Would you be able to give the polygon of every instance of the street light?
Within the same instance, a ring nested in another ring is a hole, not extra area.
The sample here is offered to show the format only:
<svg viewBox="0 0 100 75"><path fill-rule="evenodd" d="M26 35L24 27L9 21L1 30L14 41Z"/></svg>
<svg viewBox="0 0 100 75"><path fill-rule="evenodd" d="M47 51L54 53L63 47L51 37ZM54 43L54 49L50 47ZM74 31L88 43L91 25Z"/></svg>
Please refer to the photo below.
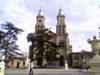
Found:
<svg viewBox="0 0 100 75"><path fill-rule="evenodd" d="M33 75L33 47L31 46L29 46L29 75Z"/></svg>

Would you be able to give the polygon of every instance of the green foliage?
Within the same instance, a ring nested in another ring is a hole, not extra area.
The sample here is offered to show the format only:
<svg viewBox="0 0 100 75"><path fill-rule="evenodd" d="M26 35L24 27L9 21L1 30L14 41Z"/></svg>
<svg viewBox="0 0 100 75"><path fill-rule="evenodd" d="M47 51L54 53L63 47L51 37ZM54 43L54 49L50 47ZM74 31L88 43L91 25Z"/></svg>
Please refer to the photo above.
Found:
<svg viewBox="0 0 100 75"><path fill-rule="evenodd" d="M1 47L3 40L5 36L5 33L2 31L0 31L0 50L1 48Z"/></svg>
<svg viewBox="0 0 100 75"><path fill-rule="evenodd" d="M1 36L0 41L0 53L3 53L1 54L6 55L4 56L8 59L12 57L18 55L16 54L20 55L18 54L22 55L17 51L20 50L18 47L17 43L16 45L17 38L18 40L17 35L20 34L22 31L23 33L23 30L18 28L14 26L15 25L9 22L2 24L1 27L2 31L0 31L0 38Z"/></svg>
<svg viewBox="0 0 100 75"><path fill-rule="evenodd" d="M52 32L48 29L43 29L45 30L40 30L36 33L32 33L28 34L27 39L29 41L32 43L33 49L32 49L34 54L36 55L35 59L39 62L40 65L41 66L42 66L43 60L44 59L46 59L48 61L53 61L57 60L57 56L58 52L57 50L58 46L57 46L55 41L51 40L54 39L54 35L55 36L53 32ZM41 61L39 61L40 59ZM40 63L41 62L41 65Z"/></svg>

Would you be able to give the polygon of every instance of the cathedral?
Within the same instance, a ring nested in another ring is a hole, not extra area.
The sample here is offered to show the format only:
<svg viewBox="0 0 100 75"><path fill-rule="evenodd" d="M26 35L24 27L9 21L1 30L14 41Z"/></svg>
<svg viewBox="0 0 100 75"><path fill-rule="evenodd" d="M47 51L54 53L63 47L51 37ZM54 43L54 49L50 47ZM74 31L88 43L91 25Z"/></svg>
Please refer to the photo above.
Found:
<svg viewBox="0 0 100 75"><path fill-rule="evenodd" d="M67 26L65 23L65 16L62 12L62 9L59 9L57 17L56 30L56 32L54 34L53 41L57 43L55 44L62 46L56 50L59 51L59 55L56 57L60 58L56 61L54 62L50 62L52 63L48 66L50 67L54 67L52 68L57 67L65 67L66 59L67 61L68 67L71 68L81 68L79 67L83 65L88 68L90 67L89 64L89 59L90 59L92 58L94 53L92 52L94 51L88 52L87 52L83 50L81 51L83 52L80 52L72 53L72 45L70 45L69 37L68 34L66 26ZM28 57L27 56L24 56L20 57L14 57L14 59L11 59L8 64L10 66L8 67L21 68L26 68L27 66L27 62L26 62ZM45 17L41 10L39 10L38 14L36 17L35 34L38 30L42 30L45 29ZM37 61L33 61L34 67L38 66L37 65ZM47 63L44 59L43 62L44 65ZM94 39L95 41L95 38Z"/></svg>
<svg viewBox="0 0 100 75"><path fill-rule="evenodd" d="M68 32L66 32L65 15L62 13L62 9L60 8L58 12L57 19L56 29L56 33L54 33L54 42L55 40L56 44L61 45L61 48L58 50L60 54L59 57L59 61L56 61L59 63L56 65L61 66L65 66L65 60L67 60L69 66L71 66L71 60L72 46L71 47L68 35ZM36 17L35 33L36 32L39 30L41 30L45 28L45 17L42 11L40 9L37 16Z"/></svg>

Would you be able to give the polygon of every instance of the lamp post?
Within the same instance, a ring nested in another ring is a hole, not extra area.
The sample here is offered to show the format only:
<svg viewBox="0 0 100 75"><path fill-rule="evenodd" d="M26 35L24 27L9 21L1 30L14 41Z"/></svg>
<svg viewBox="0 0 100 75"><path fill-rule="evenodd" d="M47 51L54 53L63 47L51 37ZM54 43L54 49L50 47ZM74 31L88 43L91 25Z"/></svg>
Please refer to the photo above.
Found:
<svg viewBox="0 0 100 75"><path fill-rule="evenodd" d="M33 47L31 47L34 45L32 45L30 46L29 47L29 75L33 75Z"/></svg>
<svg viewBox="0 0 100 75"><path fill-rule="evenodd" d="M95 53L95 54L92 59L91 58L89 63L91 68L91 73L90 71L91 75L100 75L100 54L99 56L100 48L100 39L97 39L95 35L93 38L94 39L88 39L88 43L91 45L93 53Z"/></svg>

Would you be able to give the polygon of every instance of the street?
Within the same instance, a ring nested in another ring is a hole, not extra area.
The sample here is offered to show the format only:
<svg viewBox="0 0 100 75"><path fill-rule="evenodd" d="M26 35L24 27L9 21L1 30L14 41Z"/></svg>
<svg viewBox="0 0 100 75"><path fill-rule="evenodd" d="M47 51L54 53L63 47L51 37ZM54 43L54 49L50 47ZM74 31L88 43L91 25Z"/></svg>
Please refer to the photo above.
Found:
<svg viewBox="0 0 100 75"><path fill-rule="evenodd" d="M62 70L59 69L58 71L57 69L51 70L52 69L48 70L46 69L40 70L42 69L37 69L35 70L33 75L89 75L89 73L84 71L77 71L77 70L75 71L71 70L73 71L70 70L66 70L68 71L64 70L60 69ZM16 71L7 71L6 70L5 75L28 75L28 72L25 70L18 70Z"/></svg>
<svg viewBox="0 0 100 75"><path fill-rule="evenodd" d="M82 73L76 72L77 73L72 72L73 73L35 73L32 75L90 75L86 73ZM7 73L4 75L29 75L26 73Z"/></svg>

